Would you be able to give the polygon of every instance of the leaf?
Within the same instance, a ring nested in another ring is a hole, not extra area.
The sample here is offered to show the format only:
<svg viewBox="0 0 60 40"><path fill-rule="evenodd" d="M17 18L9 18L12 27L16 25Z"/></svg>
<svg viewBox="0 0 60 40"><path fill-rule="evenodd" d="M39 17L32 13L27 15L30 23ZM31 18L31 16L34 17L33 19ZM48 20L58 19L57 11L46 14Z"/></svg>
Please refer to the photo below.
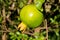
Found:
<svg viewBox="0 0 60 40"><path fill-rule="evenodd" d="M0 17L0 24L2 21L2 17Z"/></svg>
<svg viewBox="0 0 60 40"><path fill-rule="evenodd" d="M46 0L34 0L34 4L38 10L43 11L43 10L42 6L45 1Z"/></svg>
<svg viewBox="0 0 60 40"><path fill-rule="evenodd" d="M58 29L54 29L54 31L57 37L58 35L59 37L59 29L57 28Z"/></svg>
<svg viewBox="0 0 60 40"><path fill-rule="evenodd" d="M24 5L24 3L22 2L21 3L20 1L19 6L21 9Z"/></svg>
<svg viewBox="0 0 60 40"><path fill-rule="evenodd" d="M32 37L29 37L29 40L36 40Z"/></svg>
<svg viewBox="0 0 60 40"><path fill-rule="evenodd" d="M20 32L16 32L16 35L20 35Z"/></svg>
<svg viewBox="0 0 60 40"><path fill-rule="evenodd" d="M10 32L9 35L14 35L14 33L12 32Z"/></svg>

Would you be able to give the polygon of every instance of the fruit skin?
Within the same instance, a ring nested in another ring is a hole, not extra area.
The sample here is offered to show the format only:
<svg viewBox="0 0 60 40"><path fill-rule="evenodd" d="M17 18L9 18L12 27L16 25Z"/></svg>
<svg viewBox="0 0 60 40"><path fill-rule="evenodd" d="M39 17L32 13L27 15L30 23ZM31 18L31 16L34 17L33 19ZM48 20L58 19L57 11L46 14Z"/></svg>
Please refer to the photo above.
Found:
<svg viewBox="0 0 60 40"><path fill-rule="evenodd" d="M31 28L34 28L38 26L42 23L43 19L44 18L42 13L37 10L35 6L30 4L31 5L28 5L22 8L22 11L21 9L20 15L21 21L25 23L25 24Z"/></svg>

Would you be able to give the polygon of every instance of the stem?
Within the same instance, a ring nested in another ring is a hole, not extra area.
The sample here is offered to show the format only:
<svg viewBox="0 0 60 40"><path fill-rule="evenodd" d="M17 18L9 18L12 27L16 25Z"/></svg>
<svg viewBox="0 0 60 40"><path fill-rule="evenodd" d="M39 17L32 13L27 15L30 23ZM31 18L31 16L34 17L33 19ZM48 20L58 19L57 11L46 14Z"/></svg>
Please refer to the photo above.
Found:
<svg viewBox="0 0 60 40"><path fill-rule="evenodd" d="M45 19L44 25L46 28L46 40L48 40L48 29L47 24L47 20Z"/></svg>
<svg viewBox="0 0 60 40"><path fill-rule="evenodd" d="M28 0L28 3L26 4L30 4L32 1L33 0Z"/></svg>
<svg viewBox="0 0 60 40"><path fill-rule="evenodd" d="M2 36L2 40L7 40L7 37L5 32Z"/></svg>
<svg viewBox="0 0 60 40"><path fill-rule="evenodd" d="M5 11L5 7L3 6L2 14L3 18L2 25L2 30L7 30L6 25L6 16ZM5 31L4 33L3 31L2 40L7 40L7 36Z"/></svg>

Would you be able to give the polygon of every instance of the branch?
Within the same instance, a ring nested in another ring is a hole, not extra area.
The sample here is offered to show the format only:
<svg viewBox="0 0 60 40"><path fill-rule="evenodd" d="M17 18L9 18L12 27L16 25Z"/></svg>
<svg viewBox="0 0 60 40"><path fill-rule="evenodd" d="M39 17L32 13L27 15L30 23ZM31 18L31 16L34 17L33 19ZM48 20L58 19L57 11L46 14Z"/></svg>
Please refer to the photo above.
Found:
<svg viewBox="0 0 60 40"><path fill-rule="evenodd" d="M48 29L47 24L47 20L45 19L44 25L46 28L46 40L48 40Z"/></svg>
<svg viewBox="0 0 60 40"><path fill-rule="evenodd" d="M33 0L28 0L28 3L26 4L30 4L32 1Z"/></svg>
<svg viewBox="0 0 60 40"><path fill-rule="evenodd" d="M7 21L11 24L9 25L14 25L14 27L18 30L17 26L15 25L13 24L15 24L10 18L11 12L9 10L9 13L6 17Z"/></svg>
<svg viewBox="0 0 60 40"><path fill-rule="evenodd" d="M27 31L25 31L24 34L28 34L29 35L34 36L33 33L31 33Z"/></svg>
<svg viewBox="0 0 60 40"><path fill-rule="evenodd" d="M6 18L5 7L3 6L2 14L3 18L2 25L2 30L7 30L6 25ZM7 40L7 38L6 33L3 33L2 38L2 40Z"/></svg>
<svg viewBox="0 0 60 40"><path fill-rule="evenodd" d="M3 7L2 14L3 18L2 25L2 29L7 30L6 25L6 16L5 11L5 7Z"/></svg>

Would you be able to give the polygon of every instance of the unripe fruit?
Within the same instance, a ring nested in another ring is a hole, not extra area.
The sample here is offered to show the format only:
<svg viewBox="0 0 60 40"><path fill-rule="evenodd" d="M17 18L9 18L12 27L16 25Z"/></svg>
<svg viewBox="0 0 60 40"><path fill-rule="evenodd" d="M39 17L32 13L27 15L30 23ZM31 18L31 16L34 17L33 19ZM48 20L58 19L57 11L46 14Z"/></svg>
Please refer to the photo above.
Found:
<svg viewBox="0 0 60 40"><path fill-rule="evenodd" d="M20 13L20 15L21 21L31 28L34 28L38 26L42 23L43 19L44 18L42 13L36 9L37 8L33 5L28 5L24 7L23 7Z"/></svg>

